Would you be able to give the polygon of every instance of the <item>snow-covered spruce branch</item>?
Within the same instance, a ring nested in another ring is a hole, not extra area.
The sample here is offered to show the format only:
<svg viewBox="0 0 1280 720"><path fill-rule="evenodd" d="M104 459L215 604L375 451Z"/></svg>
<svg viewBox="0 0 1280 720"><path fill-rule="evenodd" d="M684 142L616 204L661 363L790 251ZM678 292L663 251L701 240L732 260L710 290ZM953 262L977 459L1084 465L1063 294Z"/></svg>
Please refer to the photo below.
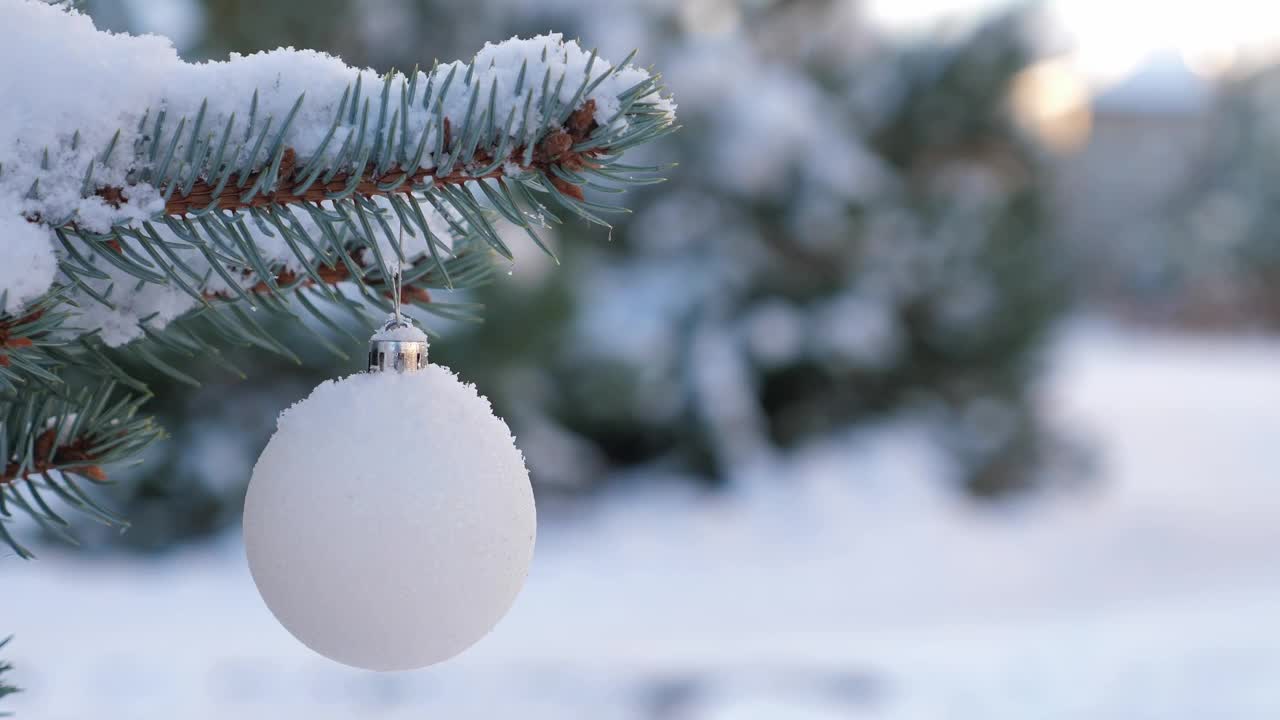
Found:
<svg viewBox="0 0 1280 720"><path fill-rule="evenodd" d="M558 191L581 202L586 199L579 185L566 177L566 171L596 170L602 166L593 159L607 152L607 146L587 146L597 125L594 99L586 99L578 109L571 112L561 127L533 136L512 149L508 133L497 141L498 157L492 156L493 148L481 146L482 134L464 145L467 127L454 134L450 117L441 118L439 129L428 123L415 140L403 130L397 141L394 130L401 110L394 110L385 142L390 145L369 151L375 159L358 168L359 160L345 168L346 155L361 157L366 154L358 143L329 166L312 158L313 165L301 166L294 148L281 144L266 168L245 174L231 189L226 185L238 166L220 161L216 152L203 163L180 163L178 167L197 178L185 185L178 176L161 179L166 215L197 217L213 209L235 210L272 205L316 203L357 195L366 198L429 191L433 186L460 185L475 181L536 172L546 177ZM124 188L110 186L97 188L94 193L116 208L127 201ZM436 157L457 158L452 165L422 167L422 161L433 162ZM345 91L332 129L338 128L350 89ZM414 88L402 87L406 81L402 76L401 100L414 101ZM438 135L439 148L429 156L425 154L428 139ZM512 107L503 131L509 131L516 110ZM476 123L488 122L492 109L484 111ZM431 104L431 87L423 95L424 106ZM235 120L229 117L223 137L228 136ZM389 153L390 164L384 167L378 156ZM497 80L490 84L491 107ZM469 93L474 99L480 93L477 86ZM181 186L182 194L170 197L173 190ZM532 101L532 89L523 96ZM488 130L487 141L497 139ZM378 114L386 113L385 100ZM389 74L384 82L390 83L394 76ZM368 113L368 99L362 117Z"/></svg>
<svg viewBox="0 0 1280 720"><path fill-rule="evenodd" d="M577 217L605 225L604 213L625 210L592 199L646 182L661 168L623 164L624 152L672 131L675 105L662 96L658 77L626 63L614 65L555 34L488 45L469 63L436 64L428 71L384 74L353 68L323 53L286 49L201 64L184 63L165 39L100 33L85 15L32 0L0 0L0 60L6 68L0 91L10 104L0 116L0 540L28 556L3 525L15 508L57 534L66 527L51 500L113 522L76 483L104 479L103 465L132 458L160 432L137 408L148 387L123 369L133 359L180 382L198 384L181 366L194 356L238 372L220 353L230 343L297 357L248 311L261 309L306 326L346 332L334 310L363 315L406 301L450 318L468 314L471 307L434 302L430 290L474 286L489 277L494 254L512 257L495 224L501 218L538 239L540 228ZM399 298L390 282L396 270L404 275Z"/></svg>
<svg viewBox="0 0 1280 720"><path fill-rule="evenodd" d="M50 501L60 502L107 524L121 525L125 522L98 503L80 487L77 479L100 483L108 480L102 465L129 459L158 436L160 432L151 419L137 412L147 397L119 396L113 382L107 381L91 389L81 389L70 394L39 392L29 394L23 403L0 404L0 457L9 458L0 469L0 514L8 518L15 509L29 516L47 531L74 543L66 528L71 525L53 509ZM23 558L34 557L0 522L0 538Z"/></svg>
<svg viewBox="0 0 1280 720"><path fill-rule="evenodd" d="M355 70L322 53L284 50L199 65L183 63L166 43L97 32L85 17L8 0L32 16L23 37L38 41L10 46L12 66L37 106L20 117L17 148L0 166L0 212L6 195L25 219L55 229L59 277L104 307L113 304L105 291L132 281L170 286L186 292L195 303L263 282L273 291L273 276L296 272L323 286L320 269L344 265L352 281L388 277L398 258L400 229L408 236L407 250L430 256L447 285L452 283L445 261L459 238L474 237L505 256L511 253L491 222L498 215L536 236L537 225L575 215L603 224L601 214L622 209L586 200L583 185L607 190L644 180L619 160L623 151L670 131L674 107L659 95L658 77L626 64L615 66L555 34L486 46L470 64L455 62L405 74ZM41 92L85 54L96 58L86 66L103 77L77 78L75 94ZM32 277L13 282L6 309L34 294ZM132 340L138 331L104 328L103 337L111 344ZM350 251L363 246L370 256L362 268L349 261Z"/></svg>

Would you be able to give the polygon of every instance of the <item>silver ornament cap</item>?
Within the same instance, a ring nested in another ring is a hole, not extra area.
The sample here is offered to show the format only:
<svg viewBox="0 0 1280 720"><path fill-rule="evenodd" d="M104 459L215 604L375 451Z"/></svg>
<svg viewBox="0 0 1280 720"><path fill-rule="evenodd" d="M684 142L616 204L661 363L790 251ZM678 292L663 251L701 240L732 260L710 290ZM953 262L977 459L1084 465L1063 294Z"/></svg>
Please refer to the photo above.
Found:
<svg viewBox="0 0 1280 720"><path fill-rule="evenodd" d="M426 367L428 344L425 333L404 318L392 316L369 340L368 371L372 373L393 371L402 373L415 372Z"/></svg>

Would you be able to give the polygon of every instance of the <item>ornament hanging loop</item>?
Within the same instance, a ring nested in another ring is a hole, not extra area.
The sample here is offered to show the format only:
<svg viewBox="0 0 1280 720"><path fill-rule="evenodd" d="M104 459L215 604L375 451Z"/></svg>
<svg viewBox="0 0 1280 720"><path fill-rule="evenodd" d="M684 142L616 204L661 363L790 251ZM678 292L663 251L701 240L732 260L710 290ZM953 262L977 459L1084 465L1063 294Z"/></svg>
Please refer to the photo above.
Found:
<svg viewBox="0 0 1280 720"><path fill-rule="evenodd" d="M384 324L382 328L370 338L368 372L383 372L392 371L402 373L416 372L427 366L427 339L424 333L403 317L400 306L403 298L402 266L404 262L403 235L403 224L399 234L397 252L398 258L393 277L393 298L394 312Z"/></svg>
<svg viewBox="0 0 1280 720"><path fill-rule="evenodd" d="M424 333L405 319L393 316L369 339L368 372L395 372L404 373L415 372L426 367L428 344Z"/></svg>

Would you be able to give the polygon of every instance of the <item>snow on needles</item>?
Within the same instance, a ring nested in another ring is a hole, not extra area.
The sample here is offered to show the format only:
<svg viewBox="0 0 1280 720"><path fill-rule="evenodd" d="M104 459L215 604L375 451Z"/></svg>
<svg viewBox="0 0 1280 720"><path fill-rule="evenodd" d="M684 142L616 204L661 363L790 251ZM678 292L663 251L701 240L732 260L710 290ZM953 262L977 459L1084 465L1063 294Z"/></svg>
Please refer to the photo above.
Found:
<svg viewBox="0 0 1280 720"><path fill-rule="evenodd" d="M0 290L7 290L4 311L10 311L35 298L55 282L49 259L62 250L45 226L22 227L25 218L59 224L69 222L94 232L151 219L165 207L157 188L136 178L158 114L163 110L167 120L161 135L166 152L178 121L185 117L189 129L175 147L173 157L184 158L191 125L206 101L202 127L214 142L234 115L231 135L237 140L246 134L251 98L258 92L258 127L269 117L279 129L301 96L303 100L283 139L301 165L319 154L326 161L336 160L344 140L360 131L359 113L345 113L331 140L324 143L345 92L359 81L371 109L364 133L370 142L381 132L377 119L384 79L375 70L353 68L323 52L286 48L245 56L234 54L225 62L185 63L165 37L116 34L97 30L89 16L33 0L0 0L0 61L7 70L0 78L0 95L7 101L0 125ZM526 103L528 92L540 92L547 76L562 105L572 102L589 68L593 80L613 66L556 33L486 45L474 58L474 69L461 62L440 65L416 77L418 98L430 82L438 91L429 108L422 102L409 103L404 125L416 137L429 127L437 105L455 129L463 124L471 97L461 79L471 73L473 86L494 94L496 117L505 118L514 110L513 140L522 125L541 127L540 103ZM84 329L103 328L106 342L120 345L139 335L136 320L159 313L155 321L178 316L196 301L164 287L132 295L113 310L85 298ZM621 129L619 94L650 77L645 70L627 66L609 75L579 101L595 100L595 120ZM299 261L283 241L252 231L264 257L283 267L297 269ZM122 187L125 202L113 204L84 189L86 173L92 164L92 187ZM137 281L103 267L108 276L97 290L116 286L115 300ZM389 86L389 107L399 109L404 86L397 77ZM239 143L237 162L249 161L251 142ZM521 96L514 93L523 64L526 75ZM248 163L258 170L266 163L265 151ZM661 98L658 107L672 114L675 106ZM451 72L456 77L442 98L440 92ZM430 152L421 167L435 167ZM425 143L434 149L434 128ZM442 217L431 221L445 229Z"/></svg>
<svg viewBox="0 0 1280 720"><path fill-rule="evenodd" d="M41 295L52 283L57 267L47 228L28 222L19 215L0 213L0 313L15 313L23 307L24 303Z"/></svg>

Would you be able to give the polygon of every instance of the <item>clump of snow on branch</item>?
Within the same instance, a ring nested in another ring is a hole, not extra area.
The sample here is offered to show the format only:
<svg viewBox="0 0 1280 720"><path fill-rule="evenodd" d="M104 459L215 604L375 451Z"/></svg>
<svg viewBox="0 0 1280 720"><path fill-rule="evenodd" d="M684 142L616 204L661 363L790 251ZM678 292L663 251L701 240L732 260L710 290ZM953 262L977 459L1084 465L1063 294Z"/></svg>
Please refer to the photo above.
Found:
<svg viewBox="0 0 1280 720"><path fill-rule="evenodd" d="M26 194L33 179L43 179L36 198L22 201L22 210L48 219L75 214L77 223L104 232L112 222L150 217L159 198L143 185L134 186L141 196L115 209L97 197L81 198L82 179L91 159L105 151L117 129L122 133L110 161L94 169L95 186L127 186L126 174L138 161L128 150L150 130L137 127L149 109L149 123L162 108L170 119L193 118L207 100L205 127L220 130L234 112L237 117L233 132L247 129L248 106L255 90L260 92L258 114L282 123L299 97L306 96L283 141L306 163L316 153L333 120L345 90L359 79L375 113L383 78L375 70L351 68L336 57L310 50L281 49L245 56L234 54L225 62L185 63L167 40L154 36L137 37L98 31L87 16L54 8L32 0L0 0L12 30L0 47L0 60L6 64L5 97L23 99L0 120L0 160L4 165L0 183L10 196ZM593 78L611 68L609 62L554 34L487 45L475 57L474 83L486 95L496 82L495 116L505 119L511 110L523 111L526 97L514 95L517 78L526 62L524 91L538 93L547 71L561 103L571 102L591 61ZM418 74L418 99L430 80L438 90L452 72L455 77L443 99L442 112L455 128L464 123L470 99L461 81L470 67L458 60ZM597 122L610 121L619 109L618 94L648 77L648 72L631 66L613 74L583 98L595 101ZM429 125L438 93L430 109L410 103L408 125L411 135ZM345 136L358 130L359 119L340 126L324 152L335 158ZM41 167L45 147L49 152L49 163L64 170L51 188ZM392 82L388 108L400 108L401 82ZM527 126L539 127L542 109L531 103ZM370 141L380 131L371 117L364 131ZM660 105L673 112L675 107L664 98ZM186 149L180 139L175 155Z"/></svg>
<svg viewBox="0 0 1280 720"><path fill-rule="evenodd" d="M15 313L27 302L41 295L52 283L56 269L56 263L48 229L28 222L19 216L0 214L0 313Z"/></svg>
<svg viewBox="0 0 1280 720"><path fill-rule="evenodd" d="M166 154L174 136L173 158L187 158L192 126L204 105L201 140L215 143L234 116L230 131L236 164L261 171L270 159L266 150L256 153L247 138L271 119L270 141L297 107L281 142L294 150L299 168L317 156L326 167L338 161L343 142L364 130L366 143L390 128L390 116L377 122L385 78L372 69L353 68L326 53L290 48L204 63L185 63L166 38L102 32L85 15L32 0L0 0L0 12L7 20L0 32L0 93L10 101L0 119L0 222L8 229L16 218L56 225L71 223L95 233L150 219L164 211L164 198L155 186L137 176L151 146ZM456 129L464 125L473 97L463 79L469 75L486 111L491 91L496 129L514 112L505 147L511 154L544 126L541 92L553 93L563 110L588 78L605 78L577 99L578 106L594 101L594 119L607 129L622 130L629 121L621 111L619 95L650 77L646 71L628 66L606 76L611 64L556 33L486 45L470 64L454 62L408 76L395 76L387 88L390 109L408 108L400 126L433 150L445 118ZM46 269L56 243L44 228L11 232L1 253L0 290L9 290L5 311L40 294L57 280ZM156 321L180 315L196 301L163 287L136 294L113 310L98 304L82 324L103 327L106 342L117 345L137 337L136 319L159 312ZM264 256L282 268L299 269L301 260L284 243L249 227ZM104 267L111 279L94 281L103 287L131 287L136 281ZM103 187L120 188L123 202L111 203L94 192ZM447 223L427 207L428 220L448 241ZM359 110L352 101L340 116L345 94L352 98L358 82L361 89ZM427 250L422 238L406 237L406 251ZM442 159L427 151L420 167L430 170ZM659 97L655 107L672 115L675 105ZM249 126L250 104L257 92L256 125ZM152 136L160 112L166 116L158 138ZM191 261L198 271L208 268L197 255ZM505 172L519 172L518 163L507 161ZM415 102L400 103L408 87ZM182 135L175 131L181 118L188 124ZM211 278L209 291L224 290ZM428 105L424 89L435 88Z"/></svg>

